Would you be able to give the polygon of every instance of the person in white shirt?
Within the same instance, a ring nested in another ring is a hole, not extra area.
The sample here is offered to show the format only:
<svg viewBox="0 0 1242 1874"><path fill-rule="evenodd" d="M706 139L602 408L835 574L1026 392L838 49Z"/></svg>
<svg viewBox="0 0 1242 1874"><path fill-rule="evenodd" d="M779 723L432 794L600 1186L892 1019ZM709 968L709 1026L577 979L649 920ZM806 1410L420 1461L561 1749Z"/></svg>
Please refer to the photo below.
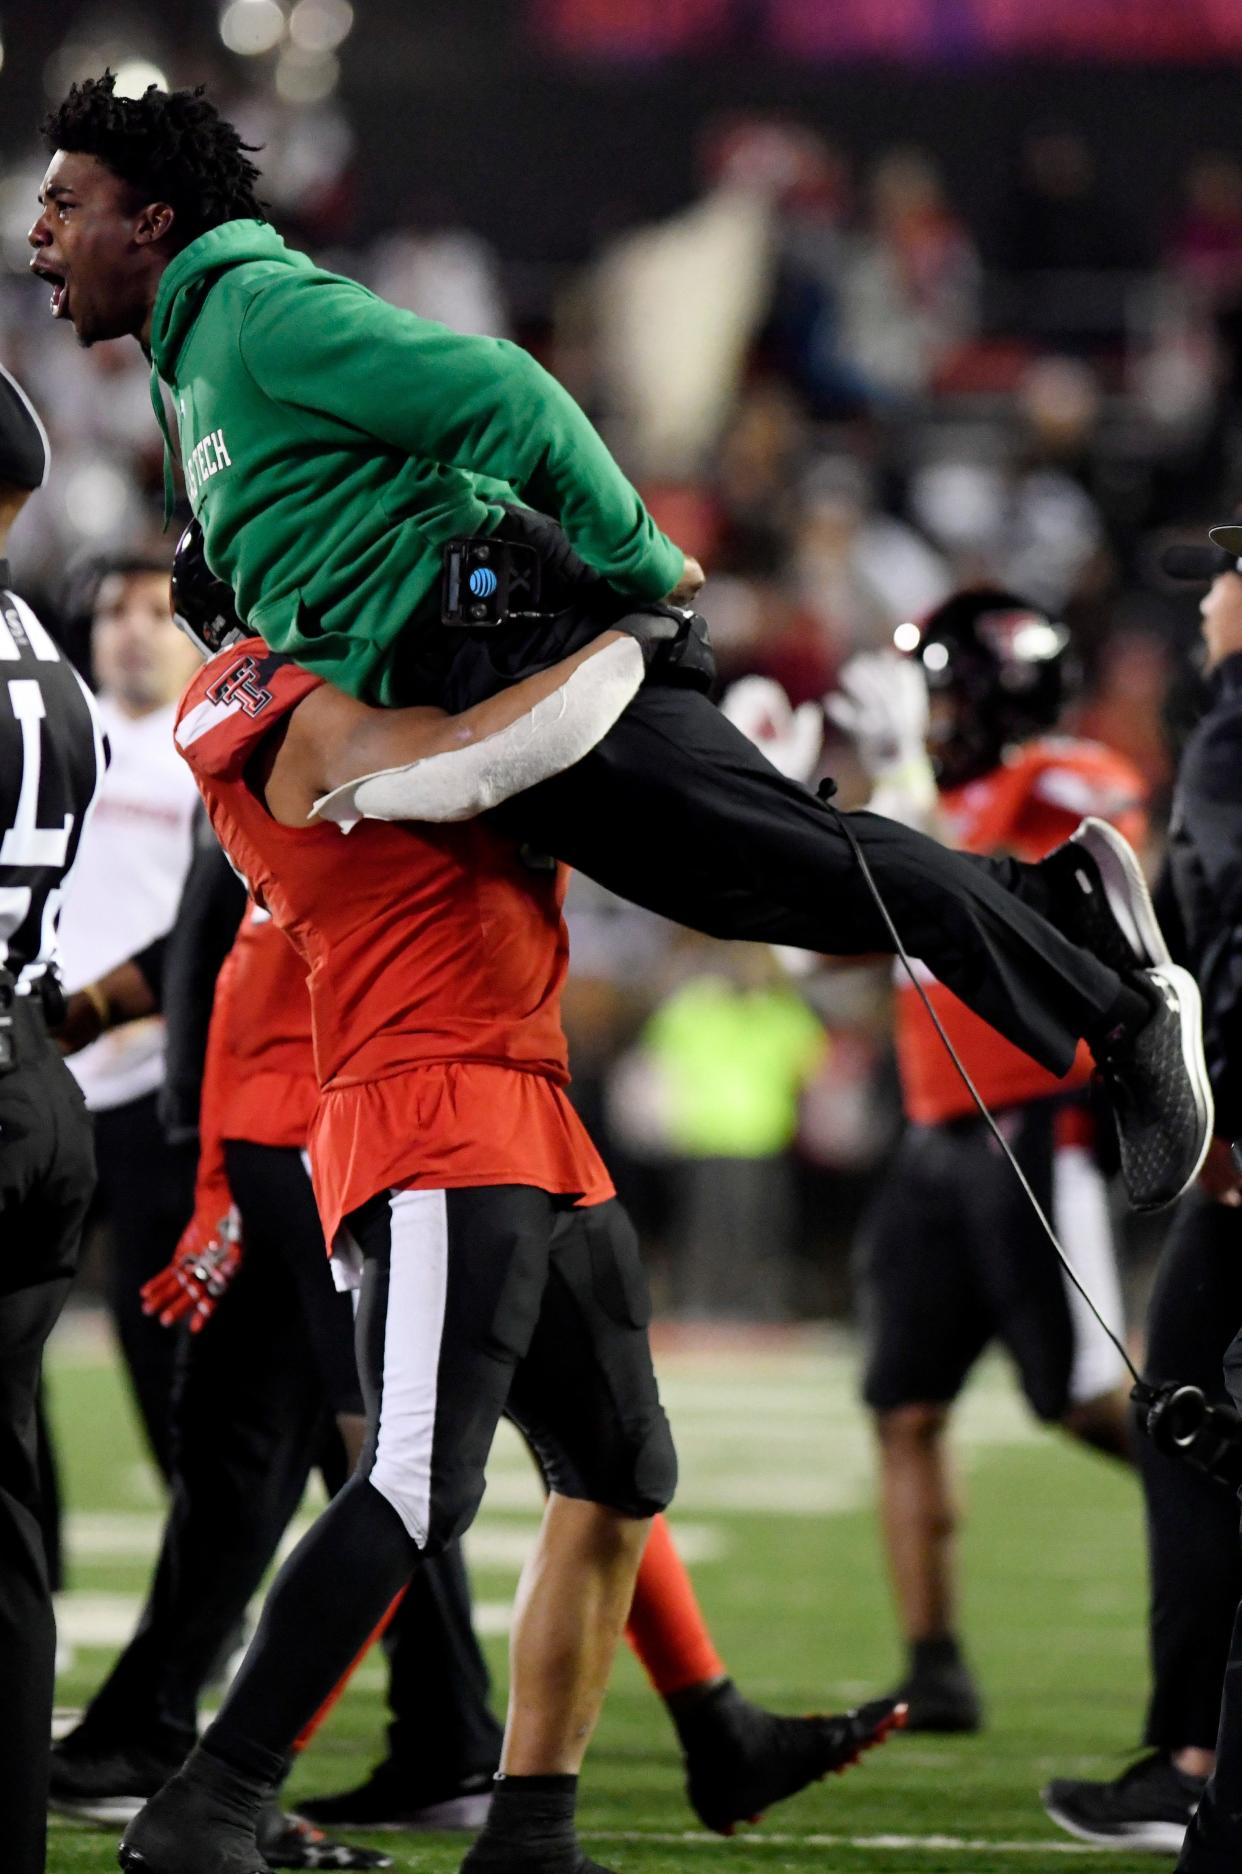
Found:
<svg viewBox="0 0 1242 1874"><path fill-rule="evenodd" d="M175 1353L173 1340L142 1314L139 1290L168 1261L192 1206L193 1158L168 1148L155 1110L163 1073L163 1023L157 1016L112 1031L108 974L161 939L172 925L191 853L191 823L198 792L171 739L175 701L199 659L171 620L167 562L135 556L107 561L96 570L90 614L90 662L111 761L75 873L75 890L60 923L61 970L67 991L85 990L99 1021L99 1038L69 1061L94 1116L98 1165L97 1214L107 1221L109 1236L108 1301L148 1441L163 1474L169 1475L169 1397Z"/></svg>

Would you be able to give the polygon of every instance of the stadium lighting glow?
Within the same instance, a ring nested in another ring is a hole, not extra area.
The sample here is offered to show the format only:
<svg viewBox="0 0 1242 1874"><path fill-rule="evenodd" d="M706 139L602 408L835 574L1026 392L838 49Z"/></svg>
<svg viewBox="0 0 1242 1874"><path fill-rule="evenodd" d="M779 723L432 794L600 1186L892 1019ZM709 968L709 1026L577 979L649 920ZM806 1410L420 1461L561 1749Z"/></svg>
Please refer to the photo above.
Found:
<svg viewBox="0 0 1242 1874"><path fill-rule="evenodd" d="M320 102L332 92L339 78L339 63L331 53L313 54L292 45L282 52L276 67L275 86L279 95L289 103L308 105Z"/></svg>
<svg viewBox="0 0 1242 1874"><path fill-rule="evenodd" d="M165 92L169 87L169 81L164 72L152 62L139 58L121 59L116 71L115 93L119 96L131 98L141 97L150 85L154 85Z"/></svg>
<svg viewBox="0 0 1242 1874"><path fill-rule="evenodd" d="M945 644L934 642L925 647L923 654L923 662L928 669L937 671L946 668L949 660L949 654Z"/></svg>
<svg viewBox="0 0 1242 1874"><path fill-rule="evenodd" d="M221 39L229 50L243 56L258 56L273 50L285 35L286 23L284 12L275 0L231 0L221 14L219 28Z"/></svg>
<svg viewBox="0 0 1242 1874"><path fill-rule="evenodd" d="M920 637L919 628L915 623L909 621L898 624L893 634L893 642L896 649L904 653L910 653L917 649Z"/></svg>
<svg viewBox="0 0 1242 1874"><path fill-rule="evenodd" d="M289 19L289 35L294 44L303 51L313 53L333 52L346 38L354 24L354 11L348 0L298 0Z"/></svg>

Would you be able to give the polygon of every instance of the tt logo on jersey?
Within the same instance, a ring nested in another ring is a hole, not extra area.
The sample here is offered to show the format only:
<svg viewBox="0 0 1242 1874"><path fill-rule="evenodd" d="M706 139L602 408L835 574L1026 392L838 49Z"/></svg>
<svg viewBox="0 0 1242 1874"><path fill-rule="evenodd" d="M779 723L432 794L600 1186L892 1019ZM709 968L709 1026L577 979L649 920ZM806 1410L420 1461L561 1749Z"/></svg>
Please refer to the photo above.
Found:
<svg viewBox="0 0 1242 1874"><path fill-rule="evenodd" d="M226 708L236 704L250 717L256 717L272 701L272 693L264 687L259 679L259 666L254 656L245 656L207 690L208 699L214 704Z"/></svg>
<svg viewBox="0 0 1242 1874"><path fill-rule="evenodd" d="M205 436L189 450L184 459L184 471L188 495L192 503L196 501L205 482L232 464L225 442L222 429L216 429Z"/></svg>

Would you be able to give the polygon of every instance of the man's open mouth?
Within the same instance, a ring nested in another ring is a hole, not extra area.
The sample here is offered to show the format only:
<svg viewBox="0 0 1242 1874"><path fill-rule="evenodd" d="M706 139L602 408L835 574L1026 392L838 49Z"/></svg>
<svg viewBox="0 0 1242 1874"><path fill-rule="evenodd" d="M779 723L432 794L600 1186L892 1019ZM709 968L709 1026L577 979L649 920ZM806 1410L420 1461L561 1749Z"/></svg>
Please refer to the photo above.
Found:
<svg viewBox="0 0 1242 1874"><path fill-rule="evenodd" d="M50 310L54 319L66 316L68 308L68 287L65 275L49 267L35 264L32 269L37 275L51 286Z"/></svg>

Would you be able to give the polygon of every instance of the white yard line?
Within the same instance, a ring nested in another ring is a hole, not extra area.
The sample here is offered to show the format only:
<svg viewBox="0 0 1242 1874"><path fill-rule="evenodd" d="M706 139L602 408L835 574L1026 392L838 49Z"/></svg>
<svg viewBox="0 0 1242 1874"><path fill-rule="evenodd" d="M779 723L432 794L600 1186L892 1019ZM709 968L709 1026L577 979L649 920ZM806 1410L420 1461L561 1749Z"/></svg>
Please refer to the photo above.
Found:
<svg viewBox="0 0 1242 1874"><path fill-rule="evenodd" d="M1116 1855L1116 1851L1067 1840L996 1841L941 1835L894 1835L850 1836L835 1834L764 1833L738 1833L730 1839L733 1844L744 1844L746 1848L797 1849L852 1849L865 1851L1012 1854ZM721 1852L721 1839L717 1834L699 1831L672 1832L583 1829L587 1841L678 1846L710 1846Z"/></svg>

